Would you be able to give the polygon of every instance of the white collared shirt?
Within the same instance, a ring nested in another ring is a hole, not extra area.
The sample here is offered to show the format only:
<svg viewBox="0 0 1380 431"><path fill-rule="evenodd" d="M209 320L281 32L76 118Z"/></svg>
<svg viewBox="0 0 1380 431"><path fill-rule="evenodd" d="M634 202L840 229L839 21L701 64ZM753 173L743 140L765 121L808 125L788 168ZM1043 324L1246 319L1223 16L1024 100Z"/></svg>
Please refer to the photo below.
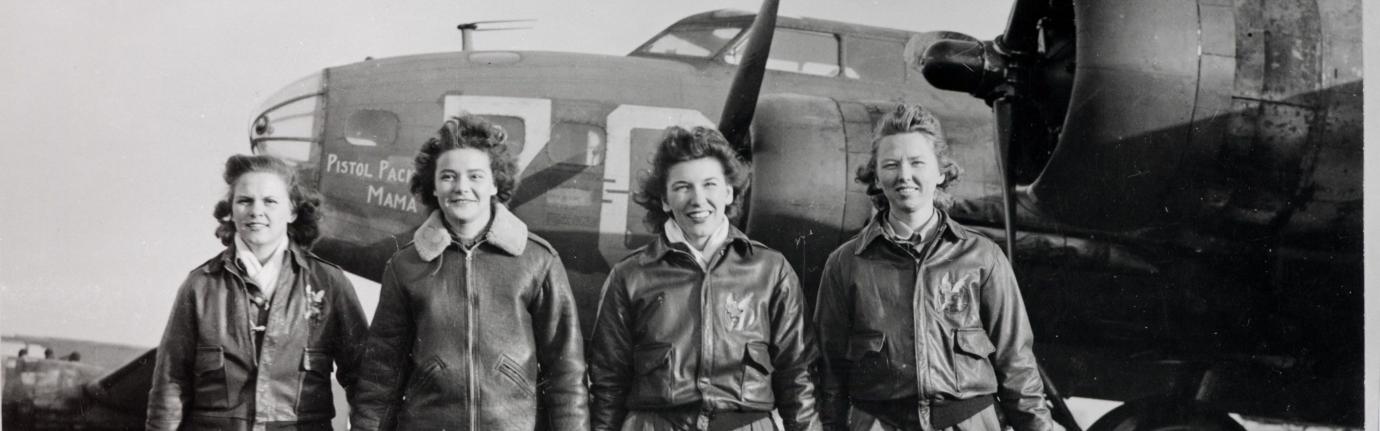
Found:
<svg viewBox="0 0 1380 431"><path fill-rule="evenodd" d="M903 224L903 222L896 220L890 211L886 216L883 224L883 233L894 242L900 243L919 244L924 244L926 239L924 236L930 232L932 227L938 222L939 215L937 210L933 210L929 218L919 226L912 228L910 237L900 237L895 226L897 224Z"/></svg>
<svg viewBox="0 0 1380 431"><path fill-rule="evenodd" d="M686 244L691 254L702 269L708 270L709 258L719 252L726 243L729 231L729 222L725 219L716 231L710 235L703 250L698 249L688 241L682 229L672 218L666 221L663 228L669 242L673 244L678 243Z"/></svg>
<svg viewBox="0 0 1380 431"><path fill-rule="evenodd" d="M253 280L265 298L271 297L285 263L285 252L288 242L286 236L282 239L264 263L260 263L247 244L243 241L239 235L235 235L236 257L245 270L247 275Z"/></svg>

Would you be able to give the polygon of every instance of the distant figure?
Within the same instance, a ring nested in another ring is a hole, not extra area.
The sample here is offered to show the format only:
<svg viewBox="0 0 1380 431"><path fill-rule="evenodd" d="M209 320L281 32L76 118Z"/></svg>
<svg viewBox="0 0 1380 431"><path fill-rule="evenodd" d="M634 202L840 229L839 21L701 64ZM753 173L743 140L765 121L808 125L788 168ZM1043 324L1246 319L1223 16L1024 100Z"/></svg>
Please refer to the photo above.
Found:
<svg viewBox="0 0 1380 431"><path fill-rule="evenodd" d="M23 358L27 358L29 353L27 348L21 348L18 352L17 357L23 359Z"/></svg>
<svg viewBox="0 0 1380 431"><path fill-rule="evenodd" d="M583 339L566 273L557 252L504 206L514 192L518 173L503 130L478 116L464 115L448 119L417 153L410 188L430 213L408 243L388 261L371 327L366 360L361 371L359 403L352 403L352 430L520 430L543 429L570 431L588 430Z"/></svg>
<svg viewBox="0 0 1380 431"><path fill-rule="evenodd" d="M81 359L81 354L78 352L74 351L68 355L67 360L73 362L79 362Z"/></svg>
<svg viewBox="0 0 1380 431"><path fill-rule="evenodd" d="M52 348L46 348L44 354L44 359L53 359L55 358L55 354Z"/></svg>
<svg viewBox="0 0 1380 431"><path fill-rule="evenodd" d="M1002 431L994 403L1003 411L1006 422L1017 431L1050 431L1062 429L1051 420L1032 347L1033 337L1023 302L1008 260L991 240L951 219L944 210L945 191L959 175L960 169L947 155L947 147L937 118L917 105L902 105L880 120L869 161L858 169L857 181L865 185L877 211L864 229L829 255L821 279L815 314L824 361L821 391L821 413L826 430L927 430ZM872 417L881 423L867 424Z"/></svg>
<svg viewBox="0 0 1380 431"><path fill-rule="evenodd" d="M223 176L229 190L213 211L219 226L215 233L226 249L189 273L179 289L157 354L146 424L148 430L205 429L328 429L335 414L329 378L333 367L349 398L356 392L356 373L368 325L354 290L342 270L307 251L318 235L320 198L301 184L292 167L273 157L236 155L227 159Z"/></svg>

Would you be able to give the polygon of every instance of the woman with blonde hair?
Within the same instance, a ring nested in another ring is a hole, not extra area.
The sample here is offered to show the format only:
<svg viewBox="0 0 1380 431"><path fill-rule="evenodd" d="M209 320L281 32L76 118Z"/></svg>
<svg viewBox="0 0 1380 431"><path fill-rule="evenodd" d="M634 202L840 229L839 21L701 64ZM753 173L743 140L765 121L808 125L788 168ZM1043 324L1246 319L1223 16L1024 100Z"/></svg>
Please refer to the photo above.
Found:
<svg viewBox="0 0 1380 431"><path fill-rule="evenodd" d="M227 159L223 176L229 189L225 198L218 203L213 214L219 223L216 233L226 250L191 271L178 291L157 356L145 427L150 430L195 429L247 430L252 429L331 429L330 421L335 414L329 377L333 369L348 395L354 395L356 370L367 329L366 319L352 286L339 268L313 255L308 249L318 234L320 198L302 185L291 167L278 159L267 156L236 155Z"/></svg>

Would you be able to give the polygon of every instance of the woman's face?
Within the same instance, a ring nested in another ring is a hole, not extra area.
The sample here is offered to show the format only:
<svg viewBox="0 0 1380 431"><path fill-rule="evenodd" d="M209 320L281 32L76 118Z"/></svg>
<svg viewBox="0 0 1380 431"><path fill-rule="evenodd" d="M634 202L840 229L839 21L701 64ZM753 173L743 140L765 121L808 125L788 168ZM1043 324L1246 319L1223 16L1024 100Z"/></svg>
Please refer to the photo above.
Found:
<svg viewBox="0 0 1380 431"><path fill-rule="evenodd" d="M884 137L878 143L876 158L877 168L877 186L881 188L890 208L894 211L913 214L932 210L937 188L944 178L940 170L933 139L923 134L911 132Z"/></svg>
<svg viewBox="0 0 1380 431"><path fill-rule="evenodd" d="M481 227L486 224L492 210L492 198L498 191L490 165L491 160L488 154L483 151L472 148L459 148L446 151L438 157L434 174L435 186L434 195L443 214L449 223L458 228L476 224Z"/></svg>
<svg viewBox="0 0 1380 431"><path fill-rule="evenodd" d="M267 172L250 172L240 176L233 186L231 198L232 220L236 228L236 234L252 249L275 246L286 237L288 224L294 221L296 216L285 181L278 174Z"/></svg>
<svg viewBox="0 0 1380 431"><path fill-rule="evenodd" d="M694 241L708 237L727 222L726 209L734 201L733 188L728 183L721 163L713 157L705 157L677 163L669 168L667 175L667 189L662 205L663 211L669 212L688 238Z"/></svg>

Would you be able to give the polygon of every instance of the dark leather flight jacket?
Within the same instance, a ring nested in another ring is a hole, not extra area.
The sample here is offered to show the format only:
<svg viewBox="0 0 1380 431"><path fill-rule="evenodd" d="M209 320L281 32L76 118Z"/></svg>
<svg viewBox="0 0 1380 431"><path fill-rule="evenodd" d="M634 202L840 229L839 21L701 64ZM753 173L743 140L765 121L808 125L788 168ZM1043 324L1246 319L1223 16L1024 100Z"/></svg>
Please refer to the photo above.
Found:
<svg viewBox="0 0 1380 431"><path fill-rule="evenodd" d="M805 319L804 303L796 274L781 254L749 239L732 226L727 245L715 256L711 256L708 273L698 265L684 244L670 245L665 235L617 264L607 279L590 345L591 415L595 430L619 430L628 410L666 410L694 407L713 412L768 412L777 407L787 430L818 428L810 367L818 353Z"/></svg>
<svg viewBox="0 0 1380 431"><path fill-rule="evenodd" d="M588 428L587 397L583 343L572 295L561 260L549 244L528 232L525 225L501 205L495 205L492 223L480 242L468 250L452 239L437 211L414 233L414 241L393 256L387 264L361 375L359 404L355 404L351 425L360 430L390 429L509 430L584 430Z"/></svg>
<svg viewBox="0 0 1380 431"><path fill-rule="evenodd" d="M350 282L340 269L293 245L285 252L290 256L279 277L292 277L291 283L279 283L270 302L268 322L262 340L261 352L256 355L255 337L250 320L251 297L242 271L235 259L234 246L190 272L177 294L158 352L150 394L146 427L150 430L195 429L248 429L255 424L265 424L271 429L328 429L335 413L329 379L333 363L338 366L336 377L351 398L356 392L356 369L363 352L362 346L368 323Z"/></svg>
<svg viewBox="0 0 1380 431"><path fill-rule="evenodd" d="M939 225L923 244L909 246L890 241L883 232L886 214L880 213L857 235L830 254L822 276L815 313L824 362L821 384L821 415L828 429L845 429L850 400L859 405L880 405L908 398L919 400L908 412L928 424L930 404L966 400L995 394L1008 422L1018 431L1042 431L1057 429L1047 410L1032 344L1033 338L1021 296L1008 261L994 243L938 211Z"/></svg>

